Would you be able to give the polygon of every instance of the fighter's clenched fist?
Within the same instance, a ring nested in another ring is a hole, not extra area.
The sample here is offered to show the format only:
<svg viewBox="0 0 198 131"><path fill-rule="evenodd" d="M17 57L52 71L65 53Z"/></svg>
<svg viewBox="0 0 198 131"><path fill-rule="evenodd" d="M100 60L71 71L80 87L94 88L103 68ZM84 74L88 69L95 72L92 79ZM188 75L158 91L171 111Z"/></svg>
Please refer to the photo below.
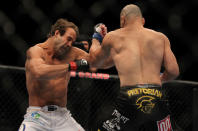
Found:
<svg viewBox="0 0 198 131"><path fill-rule="evenodd" d="M96 39L101 43L104 37L107 33L107 27L102 23L100 23L94 26L94 33L92 37L94 38L92 39Z"/></svg>

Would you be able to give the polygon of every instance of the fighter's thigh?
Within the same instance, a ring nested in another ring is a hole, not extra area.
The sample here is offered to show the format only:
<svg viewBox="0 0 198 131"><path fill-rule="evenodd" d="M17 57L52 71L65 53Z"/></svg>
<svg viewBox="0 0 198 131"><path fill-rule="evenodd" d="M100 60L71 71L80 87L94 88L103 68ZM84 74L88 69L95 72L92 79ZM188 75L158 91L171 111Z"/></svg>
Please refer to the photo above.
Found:
<svg viewBox="0 0 198 131"><path fill-rule="evenodd" d="M58 130L61 131L85 131L81 125L75 121L73 117L68 117L66 123L65 121L64 125L62 129L64 130Z"/></svg>
<svg viewBox="0 0 198 131"><path fill-rule="evenodd" d="M44 129L37 124L33 122L23 122L20 126L19 130L17 131L44 131Z"/></svg>

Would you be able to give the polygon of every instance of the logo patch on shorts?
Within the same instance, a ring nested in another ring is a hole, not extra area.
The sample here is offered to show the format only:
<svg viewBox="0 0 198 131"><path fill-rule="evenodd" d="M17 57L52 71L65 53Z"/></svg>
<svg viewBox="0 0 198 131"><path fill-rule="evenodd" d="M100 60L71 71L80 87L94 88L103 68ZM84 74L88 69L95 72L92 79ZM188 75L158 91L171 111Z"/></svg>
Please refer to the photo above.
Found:
<svg viewBox="0 0 198 131"><path fill-rule="evenodd" d="M170 120L170 115L167 116L167 117L162 120L158 121L157 120L158 131L172 131L172 128Z"/></svg>
<svg viewBox="0 0 198 131"><path fill-rule="evenodd" d="M34 112L31 114L32 118L37 119L39 119L40 115L39 113L35 112Z"/></svg>
<svg viewBox="0 0 198 131"><path fill-rule="evenodd" d="M138 105L137 109L139 109L143 112L147 114L150 114L151 113L153 108L154 108L155 105L156 104L151 101L155 99L155 98L151 96L142 96L138 98L136 102L137 107Z"/></svg>
<svg viewBox="0 0 198 131"><path fill-rule="evenodd" d="M122 123L125 124L128 120L129 122L129 118L126 117L119 113L118 110L115 109L113 113L112 112L112 116L113 116L115 117L111 119L104 122L103 123L103 128L107 129L109 131L114 131L121 130L120 124Z"/></svg>

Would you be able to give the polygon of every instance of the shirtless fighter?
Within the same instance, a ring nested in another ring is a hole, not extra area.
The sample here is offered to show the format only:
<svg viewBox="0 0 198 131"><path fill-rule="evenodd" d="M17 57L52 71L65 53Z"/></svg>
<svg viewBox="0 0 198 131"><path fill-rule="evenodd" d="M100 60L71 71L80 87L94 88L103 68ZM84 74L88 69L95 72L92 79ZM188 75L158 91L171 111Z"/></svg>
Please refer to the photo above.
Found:
<svg viewBox="0 0 198 131"><path fill-rule="evenodd" d="M105 26L101 24L98 32L94 33L90 53L90 59L89 63L91 67L101 68L106 59L112 59L112 63L109 63L108 68L115 65L120 79L120 91L116 101L115 106L110 118L104 121L98 130L99 131L162 131L172 131L174 128L174 124L172 118L168 109L165 97L162 91L162 82L174 79L179 75L179 68L175 57L172 51L171 51L169 39L163 34L144 27L144 19L138 6L131 4L124 7L121 12L120 19L120 29L107 33L103 38L103 34L99 31L105 32ZM164 66L165 70L160 77L160 72L161 66ZM99 41L102 41L101 46Z"/></svg>
<svg viewBox="0 0 198 131"><path fill-rule="evenodd" d="M45 42L37 44L27 50L27 57L25 65L26 73L26 84L29 96L29 107L27 108L27 112L21 125L19 131L78 131L85 131L72 117L70 113L66 108L67 100L67 89L68 83L70 79L70 70L76 70L79 66L82 67L87 64L87 61L82 59L88 59L88 55L85 51L71 46L76 39L78 32L78 27L73 23L61 18L57 20L55 24L52 27L47 40Z"/></svg>

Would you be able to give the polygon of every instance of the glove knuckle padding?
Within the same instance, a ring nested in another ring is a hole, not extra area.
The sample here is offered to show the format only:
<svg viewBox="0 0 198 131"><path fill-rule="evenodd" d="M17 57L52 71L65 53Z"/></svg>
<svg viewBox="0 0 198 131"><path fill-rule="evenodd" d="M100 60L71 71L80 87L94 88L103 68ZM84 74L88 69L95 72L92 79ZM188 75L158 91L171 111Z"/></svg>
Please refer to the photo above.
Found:
<svg viewBox="0 0 198 131"><path fill-rule="evenodd" d="M102 30L100 26L105 24L101 23L100 23L94 26L94 33L92 37L92 38L97 39L101 44L103 39L104 35L103 37L101 33L102 33Z"/></svg>
<svg viewBox="0 0 198 131"><path fill-rule="evenodd" d="M100 33L102 30L100 26L101 25L103 25L103 23L100 23L94 26L94 32Z"/></svg>

